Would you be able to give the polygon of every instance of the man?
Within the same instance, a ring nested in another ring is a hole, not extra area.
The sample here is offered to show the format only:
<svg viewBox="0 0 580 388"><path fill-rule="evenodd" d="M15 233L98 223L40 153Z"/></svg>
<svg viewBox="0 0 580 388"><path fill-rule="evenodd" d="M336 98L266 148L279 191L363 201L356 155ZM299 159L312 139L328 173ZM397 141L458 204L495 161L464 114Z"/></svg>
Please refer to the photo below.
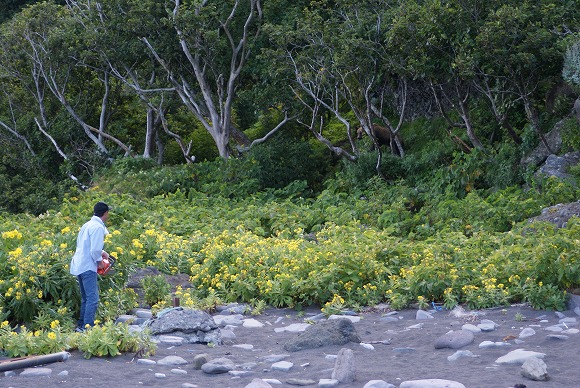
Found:
<svg viewBox="0 0 580 388"><path fill-rule="evenodd" d="M92 218L82 226L78 235L76 249L70 265L70 273L77 277L81 296L81 302L80 315L77 325L76 331L83 332L87 326L94 326L94 322L99 300L99 293L97 281L97 269L103 266L102 260L109 257L108 253L103 250L105 237L108 233L105 224L109 215L109 206L103 202L99 202L94 205L94 210Z"/></svg>

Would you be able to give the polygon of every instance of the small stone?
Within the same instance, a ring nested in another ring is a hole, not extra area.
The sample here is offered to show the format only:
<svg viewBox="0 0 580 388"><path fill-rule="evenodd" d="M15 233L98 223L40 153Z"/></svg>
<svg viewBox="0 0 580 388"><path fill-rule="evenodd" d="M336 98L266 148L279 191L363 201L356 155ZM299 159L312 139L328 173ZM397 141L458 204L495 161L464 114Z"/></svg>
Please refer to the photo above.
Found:
<svg viewBox="0 0 580 388"><path fill-rule="evenodd" d="M280 354L278 355L274 355L264 356L262 359L264 362L273 363L284 360L290 356L289 354Z"/></svg>
<svg viewBox="0 0 580 388"><path fill-rule="evenodd" d="M148 365L155 365L156 363L156 361L148 359L138 359L137 362L137 364Z"/></svg>
<svg viewBox="0 0 580 388"><path fill-rule="evenodd" d="M289 332L302 332L306 330L309 326L312 326L308 323L295 323L284 327L276 328L273 330L277 333L288 331Z"/></svg>
<svg viewBox="0 0 580 388"><path fill-rule="evenodd" d="M416 319L419 320L434 319L433 315L425 311L421 310L417 310L416 315Z"/></svg>
<svg viewBox="0 0 580 388"><path fill-rule="evenodd" d="M216 374L227 373L235 368L235 364L230 360L226 358L216 358L202 365L201 369L204 373L211 374Z"/></svg>
<svg viewBox="0 0 580 388"><path fill-rule="evenodd" d="M194 357L193 361L193 365L194 369L199 370L201 369L202 365L208 362L210 358L208 354L202 353L204 354L199 354Z"/></svg>
<svg viewBox="0 0 580 388"><path fill-rule="evenodd" d="M518 337L521 338L525 338L530 337L536 334L535 330L531 328L524 328L520 333Z"/></svg>
<svg viewBox="0 0 580 388"><path fill-rule="evenodd" d="M339 382L338 380L334 379L320 379L318 383L318 387L321 388L329 388L338 386Z"/></svg>
<svg viewBox="0 0 580 388"><path fill-rule="evenodd" d="M287 371L291 369L292 368L294 364L290 362L286 361L280 361L273 364L272 364L271 368L272 370Z"/></svg>
<svg viewBox="0 0 580 388"><path fill-rule="evenodd" d="M462 326L462 330L466 330L471 332L474 333L480 333L481 331L482 330L478 327L472 324L465 324Z"/></svg>
<svg viewBox="0 0 580 388"><path fill-rule="evenodd" d="M183 337L172 336L166 335L162 335L158 337L159 341L159 342L164 344L177 346L182 345L184 341Z"/></svg>
<svg viewBox="0 0 580 388"><path fill-rule="evenodd" d="M565 340L569 338L569 337L565 335L551 334L549 335L547 335L546 338L556 340Z"/></svg>
<svg viewBox="0 0 580 388"><path fill-rule="evenodd" d="M303 379L291 378L287 380L286 379L286 383L290 385L302 386L306 386L316 384L316 381L307 379Z"/></svg>
<svg viewBox="0 0 580 388"><path fill-rule="evenodd" d="M231 346L234 347L239 348L247 350L251 350L253 349L253 345L249 344L239 344Z"/></svg>
<svg viewBox="0 0 580 388"><path fill-rule="evenodd" d="M243 327L250 328L260 328L264 326L264 324L255 319L251 318L249 319L244 319L243 322Z"/></svg>
<svg viewBox="0 0 580 388"><path fill-rule="evenodd" d="M396 388L395 386L386 382L382 380L371 380L362 387L365 388Z"/></svg>
<svg viewBox="0 0 580 388"><path fill-rule="evenodd" d="M26 377L47 376L51 375L52 371L51 369L47 368L27 368L22 372L21 371L20 376Z"/></svg>
<svg viewBox="0 0 580 388"><path fill-rule="evenodd" d="M258 378L254 378L250 383L245 386L245 388L272 388L272 385L266 381Z"/></svg>
<svg viewBox="0 0 580 388"><path fill-rule="evenodd" d="M182 365L187 364L187 361L181 357L177 356L167 356L157 362L160 365Z"/></svg>
<svg viewBox="0 0 580 388"><path fill-rule="evenodd" d="M228 374L234 377L238 377L239 378L243 377L247 377L254 374L254 372L245 370L232 370L228 372Z"/></svg>
<svg viewBox="0 0 580 388"><path fill-rule="evenodd" d="M335 379L342 383L352 383L355 379L356 370L355 366L354 353L351 349L346 348L342 348L339 352L335 364L334 369L331 376L332 379Z"/></svg>
<svg viewBox="0 0 580 388"><path fill-rule="evenodd" d="M474 355L471 351L467 350L458 350L460 351L456 351L453 355L447 357L448 360L451 361L455 361L463 357L475 357Z"/></svg>
<svg viewBox="0 0 580 388"><path fill-rule="evenodd" d="M341 315L331 315L327 318L330 320L339 319L348 319L352 322L355 323L355 322L359 322L361 318L359 316Z"/></svg>
<svg viewBox="0 0 580 388"><path fill-rule="evenodd" d="M463 384L454 381L439 379L424 379L422 380L417 380L405 381L400 384L398 388L466 388Z"/></svg>

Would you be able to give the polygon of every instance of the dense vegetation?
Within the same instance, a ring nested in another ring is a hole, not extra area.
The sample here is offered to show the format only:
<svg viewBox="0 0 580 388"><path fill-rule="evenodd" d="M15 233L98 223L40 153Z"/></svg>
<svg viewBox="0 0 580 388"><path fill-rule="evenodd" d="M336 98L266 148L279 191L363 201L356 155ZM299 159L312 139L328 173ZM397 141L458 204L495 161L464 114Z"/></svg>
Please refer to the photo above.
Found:
<svg viewBox="0 0 580 388"><path fill-rule="evenodd" d="M12 213L27 212L38 214L55 207L70 189L90 186L95 176L117 158L141 156L163 166L242 157L281 134L277 146L293 149L285 158L299 158L289 172L308 162L309 185L330 176L339 159L360 164L361 173L393 180L410 177L404 167L423 163L427 166L451 165L454 150L463 154L479 151L473 163L494 163L502 172L502 186L523 183L519 159L539 143L555 154L561 150L548 142L546 135L557 123L568 136L567 148L579 145L577 121L570 117L580 80L579 9L575 1L384 0L378 1L275 1L241 0L188 2L147 0L11 1L1 13L0 31L0 145L3 151L0 163L0 208ZM378 127L394 140L373 157L365 153L369 143L356 141L356 127L376 143ZM439 142L446 133L445 148L438 143L418 156L417 140ZM280 188L289 180L283 176L261 185ZM412 153L414 161L391 160L390 153L406 158ZM299 155L314 148L316 158L309 160ZM276 160L261 165L271 169Z"/></svg>
<svg viewBox="0 0 580 388"><path fill-rule="evenodd" d="M233 1L184 2L178 9L173 1L112 0L99 3L91 1L37 2L7 17L0 29L0 144L3 150L0 171L0 347L13 356L77 346L89 355L115 354L148 339L133 338L117 348L123 329L104 328L83 339L68 336L78 309L78 287L67 271L79 226L89 218L93 203L101 199L112 205L107 249L119 258L115 275L102 278L99 317L104 326L136 304L136 295L123 286L134 269L152 265L166 274L189 273L193 288L176 290L184 305L210 309L221 301L244 301L257 308L264 305L302 307L317 303L328 313L387 301L396 310L412 303L481 308L525 301L541 309L563 309L567 291L580 288L580 220L573 218L565 229L526 221L547 206L578 200L579 190L574 183L534 174L539 160L522 163L541 144L550 154L580 150L580 127L572 109L580 87L579 11L575 1L268 1L247 0L232 13ZM172 302L162 278L145 281L146 301L159 310ZM384 128L393 141L379 148L378 128ZM546 133L557 127L562 145L548 142ZM21 323L28 327L19 339L11 333ZM97 340L105 332L116 333L104 342ZM356 139L356 127L368 136ZM568 172L580 178L577 166Z"/></svg>
<svg viewBox="0 0 580 388"><path fill-rule="evenodd" d="M234 161L218 161L165 169L119 162L99 180L99 186L79 195L66 198L59 208L36 217L23 214L3 217L0 259L2 319L12 323L27 322L34 328L44 328L55 319L64 327L72 326L78 304L77 286L66 270L74 249L77 229L89 217L93 202L103 199L113 206L106 246L118 259L117 274L102 278L102 299L98 317L105 323L135 305L135 294L122 287L133 269L152 265L167 274L188 273L194 287L177 291L185 306L211 305L217 301L240 301L298 308L316 303L331 311L348 306L355 308L386 301L398 309L413 303L443 303L448 309L461 302L471 308L481 308L528 300L536 308L563 309L567 290L579 287L580 259L578 237L580 222L573 218L565 229L555 229L552 224L529 224L525 219L538 214L543 207L578 199L578 188L552 178L532 181L533 191L512 187L494 191L472 190L459 200L457 194L435 188L421 192L403 182L391 186L376 178L368 180L363 188L350 164L333 178L318 195L308 197L306 181L295 181L280 189L256 190L251 178L237 175L247 170ZM171 304L171 294L158 297L157 309Z"/></svg>

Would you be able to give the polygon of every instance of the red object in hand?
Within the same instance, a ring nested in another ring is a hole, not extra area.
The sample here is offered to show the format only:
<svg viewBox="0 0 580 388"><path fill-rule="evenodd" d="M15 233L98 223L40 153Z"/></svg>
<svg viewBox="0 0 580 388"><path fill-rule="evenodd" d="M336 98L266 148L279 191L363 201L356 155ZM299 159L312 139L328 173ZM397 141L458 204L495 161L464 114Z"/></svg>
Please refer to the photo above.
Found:
<svg viewBox="0 0 580 388"><path fill-rule="evenodd" d="M110 256L107 258L102 259L102 266L96 270L99 275L104 275L108 273L110 273L109 272L113 266L116 260L116 258L112 256Z"/></svg>

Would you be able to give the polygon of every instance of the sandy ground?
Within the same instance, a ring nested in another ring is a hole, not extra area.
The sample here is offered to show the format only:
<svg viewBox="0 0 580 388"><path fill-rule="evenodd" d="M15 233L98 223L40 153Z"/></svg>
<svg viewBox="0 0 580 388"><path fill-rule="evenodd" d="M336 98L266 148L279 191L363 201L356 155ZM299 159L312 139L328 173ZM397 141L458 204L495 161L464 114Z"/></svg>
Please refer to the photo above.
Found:
<svg viewBox="0 0 580 388"><path fill-rule="evenodd" d="M66 362L52 363L43 367L52 369L52 375L43 377L0 376L0 387L108 387L181 387L183 383L195 384L199 387L245 387L253 378L278 379L282 384L274 387L290 387L287 381L292 378L319 380L330 378L335 361L325 356L337 354L342 347L354 350L356 369L356 382L349 384L340 384L339 387L362 387L370 380L383 380L398 387L402 381L435 378L457 381L469 388L512 387L517 384L522 384L529 388L580 387L580 334L570 334L568 339L562 340L549 339L544 328L559 323L555 312L533 310L525 306L512 306L507 308L480 311L479 318L451 316L448 311L434 312L435 319L416 321L416 310L406 310L399 312L400 319L396 322L381 321L381 311L361 314L362 320L353 324L362 342L389 340L388 344L375 343L370 351L356 342L341 346L332 346L289 353L283 349L284 342L298 334L290 332L277 333L273 329L304 321L304 317L290 309L273 309L253 318L267 324L261 328L249 328L239 327L234 330L236 337L235 344L252 344L251 350L225 345L214 347L198 344L187 344L179 346L161 345L150 359L157 361L168 355L179 355L191 363L181 366L144 365L137 363L132 353L112 358L92 358L86 361L79 352L73 352ZM452 362L447 359L455 350L434 348L435 339L451 330L459 330L464 323L478 324L479 319L489 319L500 325L495 331L476 334L474 342L460 350L469 350L478 357L464 358ZM515 349L522 349L545 353L544 360L548 367L550 381L533 381L522 377L520 365L495 365L495 359ZM235 378L228 374L210 375L194 369L191 362L195 354L207 353L212 358L227 357L237 364L257 362L250 376ZM295 364L289 371L270 370L271 363L262 362L261 357L276 354L290 354L285 360ZM481 349L477 346L483 341L504 341L513 344L505 348ZM523 344L516 345L512 336L517 337L522 329L531 326L537 333L525 339ZM171 373L175 367L187 371L186 375ZM407 329L418 323L424 323L421 329ZM397 348L413 348L408 352L397 352ZM572 311L565 311L566 316L577 317ZM68 371L68 376L57 376L61 371ZM165 378L155 377L155 373L165 373ZM524 316L525 320L515 320L519 313ZM539 323L541 315L550 322ZM284 318L276 323L279 317Z"/></svg>

